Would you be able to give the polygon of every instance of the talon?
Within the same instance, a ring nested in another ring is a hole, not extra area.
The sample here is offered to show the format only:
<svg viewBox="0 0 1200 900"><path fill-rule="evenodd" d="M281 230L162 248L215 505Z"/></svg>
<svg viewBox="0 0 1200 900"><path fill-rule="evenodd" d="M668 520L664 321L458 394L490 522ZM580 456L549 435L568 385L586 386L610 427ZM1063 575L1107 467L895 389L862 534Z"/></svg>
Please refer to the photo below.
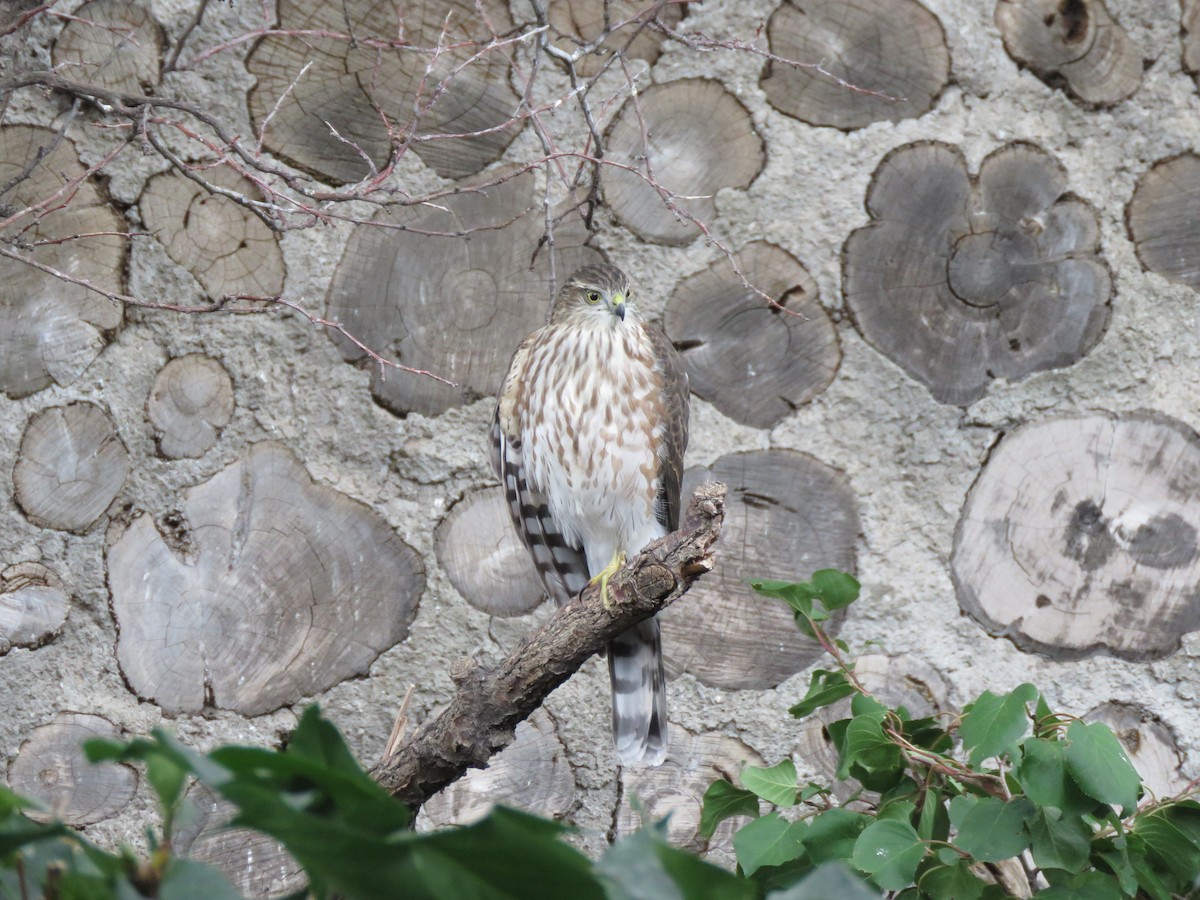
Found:
<svg viewBox="0 0 1200 900"><path fill-rule="evenodd" d="M612 608L608 593L608 581L625 565L627 557L623 551L618 551L612 558L607 566L591 579L591 583L599 582L601 586L601 593L603 605L607 609Z"/></svg>

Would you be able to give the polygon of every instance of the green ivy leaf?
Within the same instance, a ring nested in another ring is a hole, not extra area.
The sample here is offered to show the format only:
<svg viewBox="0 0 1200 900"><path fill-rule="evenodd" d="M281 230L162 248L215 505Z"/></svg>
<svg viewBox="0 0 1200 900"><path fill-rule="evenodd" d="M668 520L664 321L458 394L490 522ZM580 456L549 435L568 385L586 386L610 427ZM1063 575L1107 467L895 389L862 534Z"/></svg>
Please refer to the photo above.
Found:
<svg viewBox="0 0 1200 900"><path fill-rule="evenodd" d="M994 797L969 798L961 797L953 800L950 806L950 819L959 831L953 843L979 862L996 862L1016 856L1030 845L1030 836L1024 821L1033 814L1035 807L1025 797L1006 802Z"/></svg>
<svg viewBox="0 0 1200 900"><path fill-rule="evenodd" d="M808 835L805 842L808 855L815 865L834 860L851 860L858 836L871 821L870 817L841 808L835 808L821 813L809 820Z"/></svg>
<svg viewBox="0 0 1200 900"><path fill-rule="evenodd" d="M855 865L873 876L874 881L885 890L899 890L912 884L917 868L926 853L926 846L909 823L890 819L877 821L865 828L856 841L852 858Z"/></svg>
<svg viewBox="0 0 1200 900"><path fill-rule="evenodd" d="M1028 729L1030 722L1026 705L1037 698L1039 692L1032 684L1024 683L1008 694L998 695L986 690L964 712L958 732L965 748L970 749L969 764L977 768L985 759L1000 755L1009 749Z"/></svg>
<svg viewBox="0 0 1200 900"><path fill-rule="evenodd" d="M936 865L921 875L917 883L922 896L934 898L954 898L954 900L979 900L983 895L985 884L971 871L967 860L959 860L951 865Z"/></svg>
<svg viewBox="0 0 1200 900"><path fill-rule="evenodd" d="M648 827L617 841L595 866L604 886L607 900L736 900L754 900L757 893L753 884L667 843L659 827ZM574 896L567 887L559 888L546 884L541 891L515 889L502 894L498 892L468 894L462 891L441 894L437 897L508 898L543 898L547 900ZM405 889L397 896L410 897Z"/></svg>
<svg viewBox="0 0 1200 900"><path fill-rule="evenodd" d="M797 883L785 889L773 891L767 894L766 900L829 900L834 897L840 900L878 900L879 893L869 887L843 864L835 861L822 864Z"/></svg>
<svg viewBox="0 0 1200 900"><path fill-rule="evenodd" d="M942 801L942 793L940 788L931 787L924 792L918 826L918 834L922 840L928 841L935 840L943 841L947 839L949 828L949 821L945 805Z"/></svg>
<svg viewBox="0 0 1200 900"><path fill-rule="evenodd" d="M835 569L824 569L813 573L812 583L826 610L831 612L849 605L859 598L861 585L853 576Z"/></svg>
<svg viewBox="0 0 1200 900"><path fill-rule="evenodd" d="M1051 886L1038 892L1036 896L1041 900L1078 900L1083 897L1089 900L1124 900L1124 895L1116 879L1111 875L1095 871L1075 875L1058 872L1050 872L1044 873L1051 882Z"/></svg>
<svg viewBox="0 0 1200 900"><path fill-rule="evenodd" d="M202 897L206 900L242 900L242 894L233 887L223 874L213 867L186 858L172 857L156 896L161 900L195 900Z"/></svg>
<svg viewBox="0 0 1200 900"><path fill-rule="evenodd" d="M788 807L796 805L798 786L796 769L792 760L786 759L772 767L745 766L739 776L744 787L759 797L777 806Z"/></svg>
<svg viewBox="0 0 1200 900"><path fill-rule="evenodd" d="M741 815L755 817L759 815L759 799L753 792L741 789L722 779L709 786L703 798L699 831L702 837L706 839L711 838L719 824L726 819Z"/></svg>
<svg viewBox="0 0 1200 900"><path fill-rule="evenodd" d="M882 731L882 714L867 714L854 717L846 729L844 747L837 775L840 780L848 777L851 766L860 766L870 772L895 770L902 766L902 757L899 749Z"/></svg>
<svg viewBox="0 0 1200 900"><path fill-rule="evenodd" d="M818 669L811 674L809 688L803 700L789 709L789 713L795 718L804 718L820 708L827 706L855 693L857 689L847 679L843 673Z"/></svg>
<svg viewBox="0 0 1200 900"><path fill-rule="evenodd" d="M761 867L781 865L798 857L803 851L807 825L804 821L788 822L777 813L771 813L746 824L734 835L733 842L739 866L747 877Z"/></svg>
<svg viewBox="0 0 1200 900"><path fill-rule="evenodd" d="M1130 815L1136 807L1140 785L1140 779L1119 741L1105 723L1075 721L1067 728L1068 745L1065 754L1067 770L1077 785L1089 796L1101 802L1120 806L1123 815Z"/></svg>
<svg viewBox="0 0 1200 900"><path fill-rule="evenodd" d="M1035 864L1044 869L1061 869L1071 873L1080 873L1088 863L1091 851L1091 829L1078 817L1063 814L1061 810L1053 807L1041 807L1026 821L1032 840L1032 854Z"/></svg>
<svg viewBox="0 0 1200 900"><path fill-rule="evenodd" d="M1140 883L1144 877L1143 872L1150 871L1159 877L1166 876L1172 879L1163 886L1169 890L1191 889L1191 880L1200 869L1200 848L1190 836L1174 822L1167 807L1139 817L1130 833L1131 841L1137 839L1144 848L1144 860L1132 859Z"/></svg>

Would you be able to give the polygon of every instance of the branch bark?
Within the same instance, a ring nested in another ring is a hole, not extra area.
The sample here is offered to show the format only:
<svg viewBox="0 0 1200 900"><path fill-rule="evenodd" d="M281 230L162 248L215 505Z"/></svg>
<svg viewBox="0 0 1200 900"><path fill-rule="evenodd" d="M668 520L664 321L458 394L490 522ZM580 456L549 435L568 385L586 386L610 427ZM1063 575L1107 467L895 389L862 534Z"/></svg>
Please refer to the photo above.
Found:
<svg viewBox="0 0 1200 900"><path fill-rule="evenodd" d="M491 756L512 742L515 726L541 705L547 696L615 636L678 600L699 577L713 568L712 547L719 535L724 516L725 485L709 482L698 487L688 507L683 528L649 545L608 582L609 604L606 608L597 585L591 584L501 662L492 666L470 657L458 658L450 669L457 692L447 708L417 729L403 745L373 768L370 774L396 798L415 808L470 769L483 767Z"/></svg>

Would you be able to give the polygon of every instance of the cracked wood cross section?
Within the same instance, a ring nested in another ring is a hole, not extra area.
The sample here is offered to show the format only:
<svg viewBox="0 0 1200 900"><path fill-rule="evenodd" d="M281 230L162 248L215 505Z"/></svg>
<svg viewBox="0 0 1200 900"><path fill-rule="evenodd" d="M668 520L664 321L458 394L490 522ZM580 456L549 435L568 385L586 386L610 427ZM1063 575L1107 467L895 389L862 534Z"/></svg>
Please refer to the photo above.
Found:
<svg viewBox="0 0 1200 900"><path fill-rule="evenodd" d="M1185 424L1160 414L1136 413L1117 417L1099 414L1052 419L1026 425L1001 439L968 496L955 536L951 568L962 608L993 634L1007 636L1021 648L1068 660L1101 651L1134 660L1167 655L1178 649L1182 635L1200 628L1200 437Z"/></svg>
<svg viewBox="0 0 1200 900"><path fill-rule="evenodd" d="M775 687L822 655L824 651L796 628L791 610L782 602L757 595L748 582L768 577L806 579L816 570L833 567L852 573L855 569L855 545L860 529L857 501L843 473L802 452L779 449L727 454L708 467L687 469L683 481L684 494L708 479L728 485L727 518L714 572L692 590L687 603L674 605L661 615L665 664L671 677L687 672L706 685L728 689L765 689ZM835 634L842 618L839 614L826 629Z"/></svg>
<svg viewBox="0 0 1200 900"><path fill-rule="evenodd" d="M470 769L482 767L496 753L512 742L516 725L532 714L550 693L615 636L679 599L713 564L714 549L725 515L725 485L709 482L696 490L685 514L683 528L656 541L632 559L608 582L609 605L601 601L599 584L591 584L498 664L487 664L466 656L454 662L450 674L456 686L455 697L441 713L418 727L393 754L376 765L370 774L392 795L415 808Z"/></svg>
<svg viewBox="0 0 1200 900"><path fill-rule="evenodd" d="M938 402L966 406L983 395L994 378L1016 382L1034 373L1072 365L1096 344L1108 324L1113 276L1100 253L1097 214L1091 205L1067 190L1068 173L1053 157L1030 143L1009 143L984 158L978 176L971 177L959 148L938 142L918 142L892 150L876 169L865 202L872 221L849 236L843 250L844 296L854 322L868 342L928 388Z"/></svg>
<svg viewBox="0 0 1200 900"><path fill-rule="evenodd" d="M651 66L659 58L664 35L649 25L651 21L658 20L670 28L676 27L684 16L684 5L644 0L555 0L547 4L546 21L559 48L569 53L598 41L597 45L574 63L575 73L585 78L595 77L618 51L626 60L641 59ZM611 29L603 40L598 40L607 28Z"/></svg>
<svg viewBox="0 0 1200 900"><path fill-rule="evenodd" d="M406 637L426 581L421 559L378 514L344 494L316 483L290 452L274 443L261 443L206 482L189 489L180 508L155 521L146 514L137 515L120 535L111 536L107 559L113 613L119 629L117 657L132 690L171 713L193 713L216 707L250 716L268 712L366 672L377 656Z"/></svg>
<svg viewBox="0 0 1200 900"><path fill-rule="evenodd" d="M818 287L803 265L785 250L761 240L741 248L730 261L723 256L704 269L679 281L664 311L664 330L686 362L692 394L707 400L732 419L759 428L770 428L830 385L841 359L835 327L818 300Z"/></svg>
<svg viewBox="0 0 1200 900"><path fill-rule="evenodd" d="M17 255L92 283L101 290L120 292L124 290L124 267L128 243L123 220L91 179L80 180L85 170L71 143L56 132L43 127L8 125L0 128L0 218L11 216L14 222L2 234ZM102 351L123 321L122 307L99 294L10 257L0 258L0 392L19 399L55 384L65 386L75 381Z"/></svg>
<svg viewBox="0 0 1200 900"><path fill-rule="evenodd" d="M766 30L773 55L808 65L792 66L771 59L766 63L760 85L769 103L783 113L810 124L852 130L878 122L920 117L931 109L949 79L950 59L943 28L937 17L913 0L787 0L772 14ZM819 61L824 73L816 70L814 63Z"/></svg>
<svg viewBox="0 0 1200 900"><path fill-rule="evenodd" d="M546 225L534 174L526 172L510 177L497 173L500 182L483 191L458 193L439 198L435 204L381 211L370 223L355 227L326 294L328 315L377 352L410 367L426 370L455 383L451 386L429 378L380 371L363 350L335 332L330 334L345 360L372 367L371 392L380 404L396 414L436 415L458 404L496 395L514 350L529 333L543 325L556 284L551 277L551 249L539 243ZM560 282L582 265L603 261L599 252L584 245L588 235L577 215L568 215L554 230L554 273Z"/></svg>
<svg viewBox="0 0 1200 900"><path fill-rule="evenodd" d="M250 116L268 151L317 176L338 183L358 182L387 165L397 143L413 137L412 149L442 178L464 178L498 159L522 128L515 118L519 99L510 85L511 49L492 42L514 28L507 4L495 0L435 2L380 3L375 0L279 0L277 29L254 45L246 66L258 81L248 96ZM422 110L414 122L416 106Z"/></svg>
<svg viewBox="0 0 1200 900"><path fill-rule="evenodd" d="M746 107L717 80L690 78L649 86L625 102L607 131L606 161L618 164L603 167L602 183L605 200L620 221L645 240L672 245L686 245L703 233L690 218L677 214L672 205L701 223L712 223L717 215L715 195L724 188L747 189L763 170L766 161L765 146Z"/></svg>
<svg viewBox="0 0 1200 900"><path fill-rule="evenodd" d="M1013 59L1051 87L1061 87L1075 100L1089 106L1102 107L1114 105L1135 93L1141 84L1142 60L1136 48L1101 0L998 0L994 19L1001 33L1006 50Z"/></svg>

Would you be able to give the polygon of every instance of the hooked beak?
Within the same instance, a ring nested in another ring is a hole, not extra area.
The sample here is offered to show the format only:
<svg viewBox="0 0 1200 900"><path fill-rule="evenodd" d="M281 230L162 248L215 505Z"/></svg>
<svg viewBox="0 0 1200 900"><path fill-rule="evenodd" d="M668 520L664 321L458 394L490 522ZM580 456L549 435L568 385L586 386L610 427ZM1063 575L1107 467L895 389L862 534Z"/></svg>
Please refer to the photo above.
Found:
<svg viewBox="0 0 1200 900"><path fill-rule="evenodd" d="M626 309L624 294L616 293L612 297L610 303L610 309L617 317L623 321L625 319Z"/></svg>

